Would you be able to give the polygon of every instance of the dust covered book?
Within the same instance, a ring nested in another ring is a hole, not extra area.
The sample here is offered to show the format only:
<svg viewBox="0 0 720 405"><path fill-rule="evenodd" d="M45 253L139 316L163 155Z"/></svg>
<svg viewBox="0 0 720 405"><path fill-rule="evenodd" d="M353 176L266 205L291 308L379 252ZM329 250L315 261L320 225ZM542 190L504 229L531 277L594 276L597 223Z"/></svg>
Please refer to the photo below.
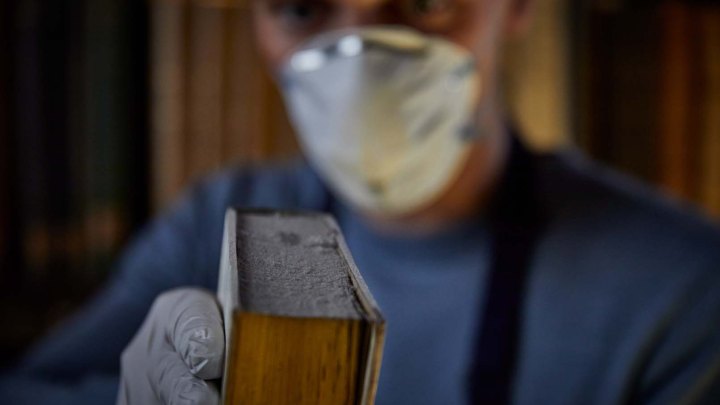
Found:
<svg viewBox="0 0 720 405"><path fill-rule="evenodd" d="M358 271L335 221L326 214L229 209L226 215L218 290L219 299L223 308L226 338L226 355L222 394L224 404L373 404L380 368L384 334L384 319Z"/></svg>

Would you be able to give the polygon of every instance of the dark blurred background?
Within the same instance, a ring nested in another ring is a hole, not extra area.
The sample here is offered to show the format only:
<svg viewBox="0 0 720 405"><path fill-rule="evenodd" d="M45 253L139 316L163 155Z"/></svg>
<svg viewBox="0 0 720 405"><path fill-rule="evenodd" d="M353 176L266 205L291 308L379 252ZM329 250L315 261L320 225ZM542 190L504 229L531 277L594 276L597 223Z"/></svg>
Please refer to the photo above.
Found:
<svg viewBox="0 0 720 405"><path fill-rule="evenodd" d="M222 166L292 156L299 153L278 96L253 50L248 6L241 0L5 0L0 3L0 320L0 367L10 363L31 343L91 295L112 270L112 264L126 241L153 214L167 206L189 182ZM714 217L720 217L720 1L537 0L537 19L526 40L508 45L504 79L509 106L531 145L540 150L575 144L599 160L652 184Z"/></svg>
<svg viewBox="0 0 720 405"><path fill-rule="evenodd" d="M2 0L0 8L0 317L4 320L0 340L0 358L3 363L10 361L30 342L89 295L107 275L111 261L129 233L145 220L148 214L148 53L148 8L142 1L92 0Z"/></svg>

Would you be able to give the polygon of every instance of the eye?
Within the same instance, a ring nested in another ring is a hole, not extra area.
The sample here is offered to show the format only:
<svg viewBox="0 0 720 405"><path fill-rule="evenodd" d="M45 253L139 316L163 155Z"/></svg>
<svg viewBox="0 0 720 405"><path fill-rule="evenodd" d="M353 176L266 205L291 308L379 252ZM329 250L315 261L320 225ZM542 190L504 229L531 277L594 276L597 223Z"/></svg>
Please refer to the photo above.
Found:
<svg viewBox="0 0 720 405"><path fill-rule="evenodd" d="M327 14L329 9L327 3L315 0L279 0L270 2L270 10L273 16L282 24L285 29L295 31L310 29L323 20Z"/></svg>
<svg viewBox="0 0 720 405"><path fill-rule="evenodd" d="M422 30L439 32L451 28L455 17L457 14L457 0L404 0L402 10L407 22L416 27Z"/></svg>
<svg viewBox="0 0 720 405"><path fill-rule="evenodd" d="M446 0L410 0L409 5L413 13L417 15L426 15L445 11L450 8L450 1Z"/></svg>

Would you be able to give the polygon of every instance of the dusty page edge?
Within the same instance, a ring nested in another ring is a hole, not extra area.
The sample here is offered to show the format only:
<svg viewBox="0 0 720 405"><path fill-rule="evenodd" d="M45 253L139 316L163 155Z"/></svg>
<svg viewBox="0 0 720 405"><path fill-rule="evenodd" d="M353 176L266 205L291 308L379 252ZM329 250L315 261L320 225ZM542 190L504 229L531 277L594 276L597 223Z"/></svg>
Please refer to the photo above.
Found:
<svg viewBox="0 0 720 405"><path fill-rule="evenodd" d="M377 392L382 361L384 345L385 326L384 321L377 324L370 323L370 340L368 349L367 362L365 370L365 374L363 384L363 389L360 403L363 405L373 405Z"/></svg>
<svg viewBox="0 0 720 405"><path fill-rule="evenodd" d="M328 226L335 231L339 253L343 256L348 267L349 276L352 284L356 290L355 295L367 315L367 320L370 331L369 342L366 355L362 388L360 400L360 405L373 405L378 384L384 345L385 322L380 309L369 290L353 259L340 228L332 216L325 214L323 217Z"/></svg>
<svg viewBox="0 0 720 405"><path fill-rule="evenodd" d="M222 308L225 336L224 369L221 392L221 403L225 405L226 399L227 385L230 378L231 355L230 350L234 332L234 327L233 316L236 310L239 306L238 287L236 235L237 211L231 208L226 211L223 235L217 292L218 299Z"/></svg>

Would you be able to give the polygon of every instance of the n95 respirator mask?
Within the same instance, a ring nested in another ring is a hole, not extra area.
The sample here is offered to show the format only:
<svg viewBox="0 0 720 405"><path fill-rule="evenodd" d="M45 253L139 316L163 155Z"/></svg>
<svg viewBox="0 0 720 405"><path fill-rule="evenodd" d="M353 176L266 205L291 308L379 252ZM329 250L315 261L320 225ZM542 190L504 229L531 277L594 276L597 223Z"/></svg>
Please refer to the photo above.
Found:
<svg viewBox="0 0 720 405"><path fill-rule="evenodd" d="M477 133L474 117L480 91L480 79L471 54L458 46L440 38L429 37L408 28L379 27L327 33L312 39L291 54L282 67L280 79L284 99L306 155L319 174L343 200L364 211L398 215L412 212L432 202L441 195L458 175L467 161L473 139Z"/></svg>

